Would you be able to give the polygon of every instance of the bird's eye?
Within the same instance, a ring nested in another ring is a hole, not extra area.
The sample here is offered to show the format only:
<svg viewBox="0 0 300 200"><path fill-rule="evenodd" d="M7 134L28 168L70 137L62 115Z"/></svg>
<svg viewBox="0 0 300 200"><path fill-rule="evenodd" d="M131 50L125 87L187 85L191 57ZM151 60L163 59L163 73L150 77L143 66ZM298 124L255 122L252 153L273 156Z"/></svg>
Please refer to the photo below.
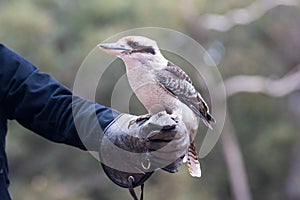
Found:
<svg viewBox="0 0 300 200"><path fill-rule="evenodd" d="M139 47L139 43L138 42L128 41L128 43L127 43L130 47L135 48Z"/></svg>
<svg viewBox="0 0 300 200"><path fill-rule="evenodd" d="M135 47L138 47L139 46L138 42L133 42L133 44L131 44Z"/></svg>

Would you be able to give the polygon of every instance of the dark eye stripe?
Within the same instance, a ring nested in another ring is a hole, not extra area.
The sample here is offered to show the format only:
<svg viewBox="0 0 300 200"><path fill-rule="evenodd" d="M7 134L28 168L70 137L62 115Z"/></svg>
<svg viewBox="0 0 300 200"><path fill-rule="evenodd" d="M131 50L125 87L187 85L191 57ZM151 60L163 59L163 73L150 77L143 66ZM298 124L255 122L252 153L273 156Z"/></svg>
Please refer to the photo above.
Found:
<svg viewBox="0 0 300 200"><path fill-rule="evenodd" d="M155 50L151 47L142 47L144 48L135 49L130 52L133 53L149 53L153 55L155 55Z"/></svg>
<svg viewBox="0 0 300 200"><path fill-rule="evenodd" d="M141 45L137 42L135 42L130 40L126 43L132 48L134 49L130 52L133 53L138 53L136 52L143 53L149 53L153 55L155 55L155 51L153 47L149 46L145 46Z"/></svg>
<svg viewBox="0 0 300 200"><path fill-rule="evenodd" d="M142 52L149 53L153 55L155 55L155 50L151 47L146 47L142 49Z"/></svg>

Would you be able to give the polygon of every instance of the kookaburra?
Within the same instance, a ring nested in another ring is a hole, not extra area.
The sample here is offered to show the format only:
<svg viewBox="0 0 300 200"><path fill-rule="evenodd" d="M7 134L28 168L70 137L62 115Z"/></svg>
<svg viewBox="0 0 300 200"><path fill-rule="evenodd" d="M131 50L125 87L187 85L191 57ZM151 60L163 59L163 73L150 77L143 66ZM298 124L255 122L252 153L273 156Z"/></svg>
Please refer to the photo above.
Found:
<svg viewBox="0 0 300 200"><path fill-rule="evenodd" d="M198 91L194 87L190 78L182 69L166 59L161 53L156 42L148 38L139 36L128 36L122 38L115 43L99 44L98 47L102 50L109 54L114 55L120 58L124 61L126 68L126 72L130 86L137 97L148 111L150 115L163 111L182 120L184 123L190 135L190 144L185 157L188 165L188 169L191 175L199 178L201 175L200 163L199 163L194 141L194 137L197 131L199 118L202 120L207 127L212 128L211 124L216 122L209 112L209 108Z"/></svg>

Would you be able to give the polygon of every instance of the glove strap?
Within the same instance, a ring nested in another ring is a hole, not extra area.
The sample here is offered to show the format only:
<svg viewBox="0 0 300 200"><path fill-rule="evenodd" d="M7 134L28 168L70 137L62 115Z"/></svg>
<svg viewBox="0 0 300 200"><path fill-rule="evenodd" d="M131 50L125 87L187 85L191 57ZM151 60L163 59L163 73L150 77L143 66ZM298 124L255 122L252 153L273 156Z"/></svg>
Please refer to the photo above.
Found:
<svg viewBox="0 0 300 200"><path fill-rule="evenodd" d="M134 177L133 176L129 176L128 179L129 183L128 188L130 193L134 200L138 200L137 196L133 187L134 179ZM144 183L141 184L141 189L140 200L144 200L143 199Z"/></svg>
<svg viewBox="0 0 300 200"><path fill-rule="evenodd" d="M140 200L143 200L144 184L144 182L155 172L135 173L123 172L109 167L102 163L101 164L103 169L106 174L113 182L119 186L124 188L128 188L129 191L134 200L139 200L134 189L135 187L140 186L141 186L141 189Z"/></svg>

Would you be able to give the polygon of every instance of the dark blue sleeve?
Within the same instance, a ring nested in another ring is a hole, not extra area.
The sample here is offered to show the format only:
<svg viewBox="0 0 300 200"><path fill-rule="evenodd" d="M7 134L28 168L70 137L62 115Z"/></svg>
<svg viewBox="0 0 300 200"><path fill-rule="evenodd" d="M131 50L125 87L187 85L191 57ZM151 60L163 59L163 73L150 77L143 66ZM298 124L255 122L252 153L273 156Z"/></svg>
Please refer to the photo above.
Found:
<svg viewBox="0 0 300 200"><path fill-rule="evenodd" d="M12 120L16 120L25 127L34 132L52 141L63 143L77 147L81 149L87 149L86 144L90 145L90 150L95 150L103 129L120 113L112 109L90 101L72 95L71 91L49 75L41 72L31 63L16 53L4 46L0 44L0 105L4 111L7 118ZM93 119L95 115L97 120Z"/></svg>

